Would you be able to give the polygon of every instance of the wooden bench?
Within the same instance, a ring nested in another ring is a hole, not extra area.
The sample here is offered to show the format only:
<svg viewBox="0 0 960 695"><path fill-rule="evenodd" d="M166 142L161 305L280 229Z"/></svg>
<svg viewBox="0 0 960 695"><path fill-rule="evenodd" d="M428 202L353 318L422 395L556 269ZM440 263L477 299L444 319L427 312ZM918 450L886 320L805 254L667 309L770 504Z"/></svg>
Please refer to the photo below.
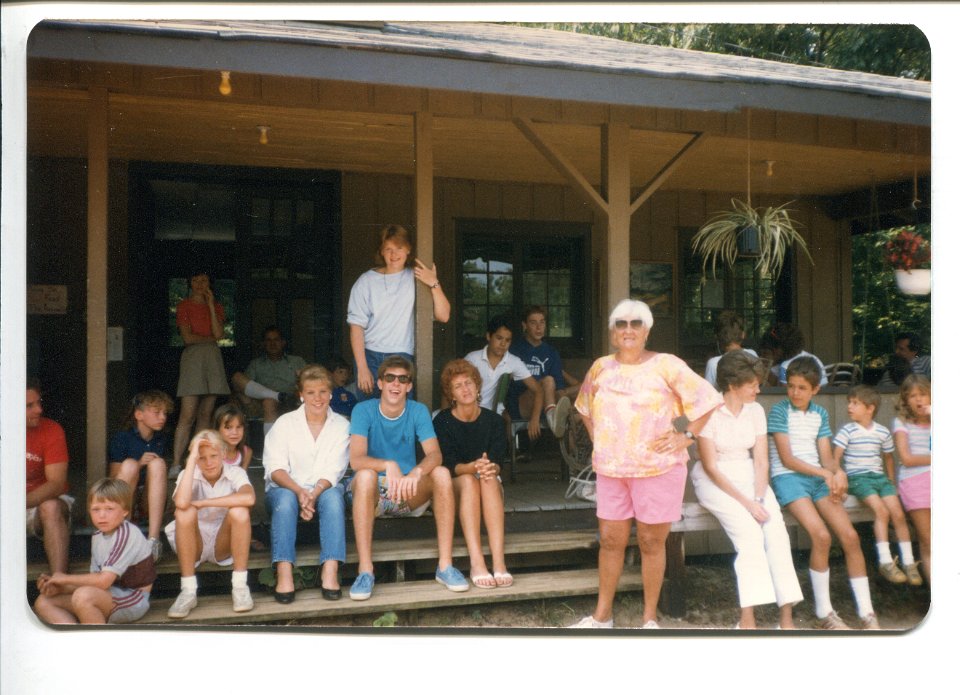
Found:
<svg viewBox="0 0 960 695"><path fill-rule="evenodd" d="M686 572L684 538L686 533L724 530L715 517L697 502L685 501L681 520L673 523L667 541L666 581L660 597L660 610L674 617L680 617L686 614ZM852 522L855 524L874 521L873 512L853 496L849 496L844 505ZM800 528L799 521L785 509L781 509L787 528Z"/></svg>

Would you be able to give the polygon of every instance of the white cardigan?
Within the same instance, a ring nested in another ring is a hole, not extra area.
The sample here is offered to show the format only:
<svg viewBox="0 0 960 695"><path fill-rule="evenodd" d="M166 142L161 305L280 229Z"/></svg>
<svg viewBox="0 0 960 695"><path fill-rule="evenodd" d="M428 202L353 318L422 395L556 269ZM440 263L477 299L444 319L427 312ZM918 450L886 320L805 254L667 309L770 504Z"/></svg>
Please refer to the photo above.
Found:
<svg viewBox="0 0 960 695"><path fill-rule="evenodd" d="M327 419L319 435L314 440L305 417L305 406L301 405L297 410L283 415L278 418L265 438L263 459L265 484L266 489L277 485L272 479L272 472L279 470L286 471L295 482L305 488L311 488L322 478L335 485L340 481L349 463L349 420L328 409Z"/></svg>

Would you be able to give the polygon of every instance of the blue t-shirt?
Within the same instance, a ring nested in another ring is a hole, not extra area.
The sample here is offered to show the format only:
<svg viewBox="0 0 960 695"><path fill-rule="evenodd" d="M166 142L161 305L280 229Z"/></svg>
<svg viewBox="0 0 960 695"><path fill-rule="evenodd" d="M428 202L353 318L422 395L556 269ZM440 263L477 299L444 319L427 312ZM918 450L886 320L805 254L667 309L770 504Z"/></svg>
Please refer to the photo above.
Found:
<svg viewBox="0 0 960 695"><path fill-rule="evenodd" d="M333 390L330 406L333 411L339 414L349 418L357 402L356 396L344 387L338 387Z"/></svg>
<svg viewBox="0 0 960 695"><path fill-rule="evenodd" d="M405 475L416 466L416 444L437 438L426 405L415 401L407 401L404 411L396 419L390 419L382 415L379 409L380 399L370 399L357 404L353 410L349 433L367 437L367 454L371 457L396 461Z"/></svg>
<svg viewBox="0 0 960 695"><path fill-rule="evenodd" d="M149 441L142 439L136 426L128 430L118 432L111 438L108 449L109 463L121 462L129 458L138 460L147 452L154 453L163 458L166 454L168 441L165 432L155 432Z"/></svg>
<svg viewBox="0 0 960 695"><path fill-rule="evenodd" d="M820 405L810 402L806 411L795 408L787 398L772 406L767 419L768 432L772 435L776 433L784 433L788 435L792 455L812 466L821 467L817 443L820 438L832 436L828 412ZM769 439L770 477L796 472L783 465L772 436Z"/></svg>
<svg viewBox="0 0 960 695"><path fill-rule="evenodd" d="M549 375L554 378L557 390L565 388L566 384L562 372L562 362L558 350L543 340L538 346L532 346L521 333L510 345L509 352L517 357L523 362L534 378L538 381ZM511 414L515 419L520 417L519 412L518 400L521 393L526 390L526 386L520 382L512 381L508 391L507 406Z"/></svg>

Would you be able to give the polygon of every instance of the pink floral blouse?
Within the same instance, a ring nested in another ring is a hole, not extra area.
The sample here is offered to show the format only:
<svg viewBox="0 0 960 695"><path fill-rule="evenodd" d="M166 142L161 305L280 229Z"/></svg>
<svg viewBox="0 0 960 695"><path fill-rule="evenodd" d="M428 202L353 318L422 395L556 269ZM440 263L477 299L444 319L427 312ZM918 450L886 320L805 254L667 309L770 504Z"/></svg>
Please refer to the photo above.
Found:
<svg viewBox="0 0 960 695"><path fill-rule="evenodd" d="M620 364L613 354L597 359L587 373L575 404L576 409L593 422L593 467L596 472L611 477L650 477L663 474L673 466L686 463L689 458L687 449L660 455L652 449L654 440L674 429L673 420L683 414L692 422L723 403L721 395L704 379L691 370L679 357L660 352L641 364Z"/></svg>

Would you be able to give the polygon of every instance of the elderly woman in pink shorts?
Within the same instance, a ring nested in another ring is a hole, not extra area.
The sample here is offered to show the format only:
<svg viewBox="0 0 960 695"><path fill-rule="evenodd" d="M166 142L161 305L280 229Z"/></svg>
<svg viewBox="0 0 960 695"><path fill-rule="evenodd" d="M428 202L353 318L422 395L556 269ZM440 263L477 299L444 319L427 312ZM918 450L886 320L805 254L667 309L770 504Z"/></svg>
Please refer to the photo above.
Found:
<svg viewBox="0 0 960 695"><path fill-rule="evenodd" d="M643 628L658 628L656 612L666 564L665 544L672 522L680 519L687 472L688 448L722 400L718 392L676 356L646 350L646 343L654 320L647 304L634 300L623 300L614 308L609 319L611 342L617 351L595 361L584 380L575 405L593 441L592 465L597 475L597 513L600 536L598 601L594 612L571 627L584 628L613 628L613 603L634 519L636 523L641 562L644 601ZM677 431L673 422L683 414L688 422L685 431Z"/></svg>

